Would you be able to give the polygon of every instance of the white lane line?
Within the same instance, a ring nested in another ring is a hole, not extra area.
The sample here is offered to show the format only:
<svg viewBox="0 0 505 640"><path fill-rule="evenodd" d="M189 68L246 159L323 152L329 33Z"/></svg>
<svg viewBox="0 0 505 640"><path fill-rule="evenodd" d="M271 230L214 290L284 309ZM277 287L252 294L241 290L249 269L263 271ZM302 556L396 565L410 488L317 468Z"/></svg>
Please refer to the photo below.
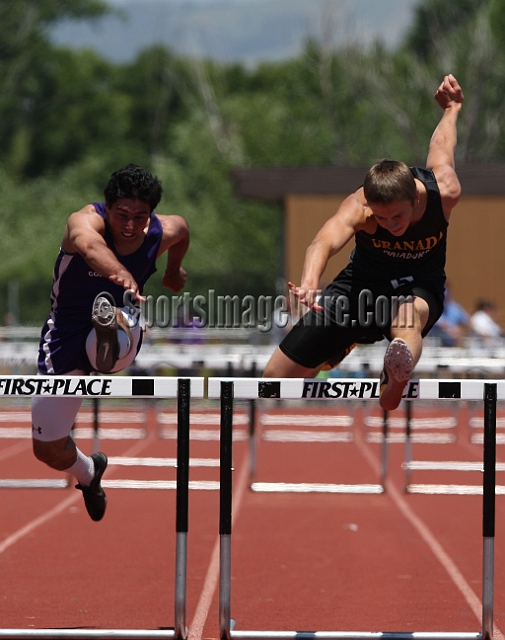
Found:
<svg viewBox="0 0 505 640"><path fill-rule="evenodd" d="M279 493L343 493L347 494L351 493L362 494L378 494L383 493L383 489L381 485L375 484L357 484L353 485L345 484L300 483L286 483L282 482L278 483L270 482L256 482L251 485L251 490L256 492Z"/></svg>
<svg viewBox="0 0 505 640"><path fill-rule="evenodd" d="M45 513L25 525L9 536L0 543L0 554L5 551L34 530L54 518L67 508L76 502L82 499L82 495L79 491L67 498ZM139 443L137 443L124 453L131 456L136 455L143 449L150 445L155 436L151 436Z"/></svg>
<svg viewBox="0 0 505 640"><path fill-rule="evenodd" d="M424 444L453 444L456 440L456 436L446 433L432 433L426 432L424 433L415 433L411 434L410 441L415 444L417 443ZM406 435L403 433L388 433L387 438L387 442L391 444L406 443ZM370 443L382 443L384 438L382 433L376 432L371 432L366 435L366 441Z"/></svg>
<svg viewBox="0 0 505 640"><path fill-rule="evenodd" d="M272 415L266 414L261 416L260 421L262 425L267 426L285 425L292 426L313 426L318 427L322 426L349 427L353 425L355 419L351 416L341 415L308 415L280 414Z"/></svg>
<svg viewBox="0 0 505 640"><path fill-rule="evenodd" d="M410 484L407 489L408 493L412 493L432 495L483 495L483 489L482 485L467 485L445 484ZM495 485L495 495L505 495L505 486Z"/></svg>
<svg viewBox="0 0 505 640"><path fill-rule="evenodd" d="M128 411L119 412L110 411L99 413L99 422L116 423L143 423L145 420L145 413ZM21 422L31 424L31 411L0 411L0 422ZM76 422L79 424L85 422L94 422L94 414L90 412L84 412L77 415Z"/></svg>
<svg viewBox="0 0 505 640"><path fill-rule="evenodd" d="M175 468L177 465L177 458L135 457L118 456L109 458L109 466L138 466L161 467L170 467ZM219 467L220 461L216 458L190 458L189 463L189 467Z"/></svg>
<svg viewBox="0 0 505 640"><path fill-rule="evenodd" d="M220 441L220 429L194 429L190 428L190 441ZM160 432L159 436L164 439L170 439L177 440L178 436L177 429L164 429ZM245 430L234 430L233 435L233 441L242 441L247 440L249 436Z"/></svg>
<svg viewBox="0 0 505 640"><path fill-rule="evenodd" d="M412 430L427 429L446 429L455 428L457 425L457 419L450 417L444 418L412 418L410 425ZM406 418L388 418L388 428L397 429L402 429L406 427ZM382 428L383 424L383 418L371 416L371 417L365 418L365 425L369 427L378 427Z"/></svg>
<svg viewBox="0 0 505 640"><path fill-rule="evenodd" d="M218 534L211 556L209 565L202 590L194 616L189 628L188 636L188 640L201 640L203 631L217 586L218 582L220 569L219 562L220 537ZM247 451L244 456L239 477L237 481L233 495L232 524L234 524L238 514L248 482L249 474L249 451Z"/></svg>
<svg viewBox="0 0 505 640"><path fill-rule="evenodd" d="M51 520L68 507L79 500L82 496L76 494L69 497L44 514L36 518L26 525L17 530L17 531L6 538L0 545L0 554L5 551L34 530L45 523Z"/></svg>
<svg viewBox="0 0 505 640"><path fill-rule="evenodd" d="M114 440L133 439L131 440L144 439L147 435L147 430L139 428L99 428L99 435L101 440ZM0 427L0 439L32 439L32 427ZM77 440L82 439L93 439L95 435L94 428L78 427L73 432L72 437Z"/></svg>
<svg viewBox="0 0 505 640"><path fill-rule="evenodd" d="M117 479L119 480L102 480L102 486L106 488L119 489L131 489L154 490L177 490L177 481L149 480L145 481L139 480ZM188 486L189 490L215 491L219 490L220 485L218 481L189 481Z"/></svg>
<svg viewBox="0 0 505 640"><path fill-rule="evenodd" d="M265 441L274 442L301 442L306 443L339 442L352 442L353 437L351 433L341 432L308 431L300 430L284 430L270 429L262 432L261 438Z"/></svg>
<svg viewBox="0 0 505 640"><path fill-rule="evenodd" d="M416 530L448 574L455 585L460 591L479 622L482 623L482 603L468 583L457 566L428 527L417 515L390 480L385 480L386 492L400 511ZM359 433L355 439L356 444L365 458L379 476L381 472L380 463L362 440ZM503 633L494 625L494 637L504 640Z"/></svg>
<svg viewBox="0 0 505 640"><path fill-rule="evenodd" d="M209 425L220 425L220 413L190 413L190 424ZM160 424L177 424L177 413L159 413L157 416L157 422ZM249 419L247 415L243 414L234 414L233 419L234 426L237 425L245 425L249 423Z"/></svg>
<svg viewBox="0 0 505 640"><path fill-rule="evenodd" d="M418 470L446 470L469 471L483 471L483 462L455 461L424 461L419 460L401 464L403 469ZM505 471L505 464L496 463L496 470Z"/></svg>
<svg viewBox="0 0 505 640"><path fill-rule="evenodd" d="M476 434L471 436L471 443L474 444L483 444L484 440L484 435L482 434ZM496 443L497 445L501 445L505 444L505 435L503 434L497 434L496 437Z"/></svg>

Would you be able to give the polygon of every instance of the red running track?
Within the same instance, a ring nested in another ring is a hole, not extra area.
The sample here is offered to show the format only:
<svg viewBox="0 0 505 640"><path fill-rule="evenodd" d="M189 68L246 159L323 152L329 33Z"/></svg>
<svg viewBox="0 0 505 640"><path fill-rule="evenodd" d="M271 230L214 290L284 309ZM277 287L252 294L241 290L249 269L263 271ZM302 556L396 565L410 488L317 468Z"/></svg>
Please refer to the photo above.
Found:
<svg viewBox="0 0 505 640"><path fill-rule="evenodd" d="M248 489L247 405L238 405L234 457L234 516L232 540L231 614L240 630L429 631L479 632L482 582L482 497L473 495L414 495L404 493L402 428L394 428L394 444L390 444L387 492L380 495L255 493ZM79 491L72 489L0 489L0 577L0 628L61 628L154 629L174 626L175 491L167 490L108 489L109 506L103 522L93 523L86 514ZM294 404L271 401L259 407L258 423L265 424L258 434L256 482L377 483L380 475L381 445L366 424L380 417L375 408L370 416L359 406L353 429L325 425L336 411L323 403ZM218 638L218 553L219 495L217 490L190 490L188 553L187 614L190 640ZM175 406L168 404L156 429L150 413L147 424L132 424L132 409L114 409L105 422L101 448L110 456L176 457ZM0 431L19 436L0 439L1 478L62 478L33 459L22 407L4 407ZM471 434L467 423L479 420L464 407L457 416L458 426L448 431L457 440L447 444L414 443L413 459L479 462L483 458L476 427ZM217 461L219 454L217 403L193 403L191 458ZM504 497L496 496L495 638L505 626L505 578L503 574L505 512ZM175 480L175 469L168 467L129 467L110 465L104 479ZM411 483L480 484L479 471L412 471ZM219 466L190 467L190 481L219 481ZM431 419L454 414L453 410L416 408L413 415ZM331 442L330 433L353 434L353 442ZM425 424L413 437L426 441L430 428ZM82 449L91 453L92 441L80 439ZM498 446L498 462L505 462L505 450ZM114 439L122 429L131 439ZM306 442L316 432L320 442ZM5 416L13 408L17 417ZM146 426L146 437L137 439Z"/></svg>

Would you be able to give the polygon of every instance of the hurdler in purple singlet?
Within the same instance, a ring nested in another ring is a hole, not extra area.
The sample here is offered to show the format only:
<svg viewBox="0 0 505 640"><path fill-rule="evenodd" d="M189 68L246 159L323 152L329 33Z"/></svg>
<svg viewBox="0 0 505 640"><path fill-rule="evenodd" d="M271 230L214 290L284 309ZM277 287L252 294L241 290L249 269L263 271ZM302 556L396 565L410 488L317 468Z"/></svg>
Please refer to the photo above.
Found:
<svg viewBox="0 0 505 640"><path fill-rule="evenodd" d="M77 369L89 373L93 368L86 353L86 339L93 327L91 321L91 312L93 301L99 293L106 291L113 295L118 307L124 306L124 288L99 275L90 268L80 254L68 254L61 248L53 271L53 286L51 294L51 311L42 329L39 347L38 366L40 373L61 375ZM139 286L140 294L149 277L156 272L156 260L163 234L161 223L153 211L150 220L149 228L142 246L134 253L124 256L117 254L110 232L107 228L104 239L117 258L132 275ZM92 203L98 213L105 219L105 203Z"/></svg>

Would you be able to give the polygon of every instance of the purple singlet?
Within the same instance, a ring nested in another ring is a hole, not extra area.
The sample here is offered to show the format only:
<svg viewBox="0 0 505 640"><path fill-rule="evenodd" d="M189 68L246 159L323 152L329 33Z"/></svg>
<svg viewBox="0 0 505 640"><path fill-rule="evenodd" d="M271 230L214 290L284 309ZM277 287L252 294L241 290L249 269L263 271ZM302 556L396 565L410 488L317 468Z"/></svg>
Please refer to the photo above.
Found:
<svg viewBox="0 0 505 640"><path fill-rule="evenodd" d="M80 254L68 254L61 248L53 271L53 286L51 294L51 311L42 329L39 347L38 366L40 373L61 375L78 368L88 373L93 370L86 354L86 339L92 329L91 316L92 305L96 296L103 291L111 293L119 307L124 306L124 288L99 275L90 268ZM156 270L156 260L163 233L161 222L156 215L152 212L147 234L141 247L132 254L121 256L116 253L111 233L107 226L104 238L108 247L113 251L116 257L132 275L137 283L141 293L147 280ZM98 213L105 219L105 203L92 203Z"/></svg>

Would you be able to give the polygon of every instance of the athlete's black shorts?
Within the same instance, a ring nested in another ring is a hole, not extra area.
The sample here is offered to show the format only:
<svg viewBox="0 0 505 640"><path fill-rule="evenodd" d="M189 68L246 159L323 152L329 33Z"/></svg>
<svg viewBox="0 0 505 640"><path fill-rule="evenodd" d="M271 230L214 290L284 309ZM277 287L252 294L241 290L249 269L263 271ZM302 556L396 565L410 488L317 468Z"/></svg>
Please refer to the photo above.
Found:
<svg viewBox="0 0 505 640"><path fill-rule="evenodd" d="M429 281L409 276L386 281L365 281L356 277L353 273L352 265L348 265L325 290L320 303L325 309L320 312L310 311L305 314L284 339L279 346L282 352L297 364L309 368L316 368L323 364L334 366L344 359L354 344L370 344L385 339L391 339L391 313L395 306L410 296L422 297L428 303L429 311L428 321L422 333L423 337L428 333L442 313L444 296L444 279Z"/></svg>

